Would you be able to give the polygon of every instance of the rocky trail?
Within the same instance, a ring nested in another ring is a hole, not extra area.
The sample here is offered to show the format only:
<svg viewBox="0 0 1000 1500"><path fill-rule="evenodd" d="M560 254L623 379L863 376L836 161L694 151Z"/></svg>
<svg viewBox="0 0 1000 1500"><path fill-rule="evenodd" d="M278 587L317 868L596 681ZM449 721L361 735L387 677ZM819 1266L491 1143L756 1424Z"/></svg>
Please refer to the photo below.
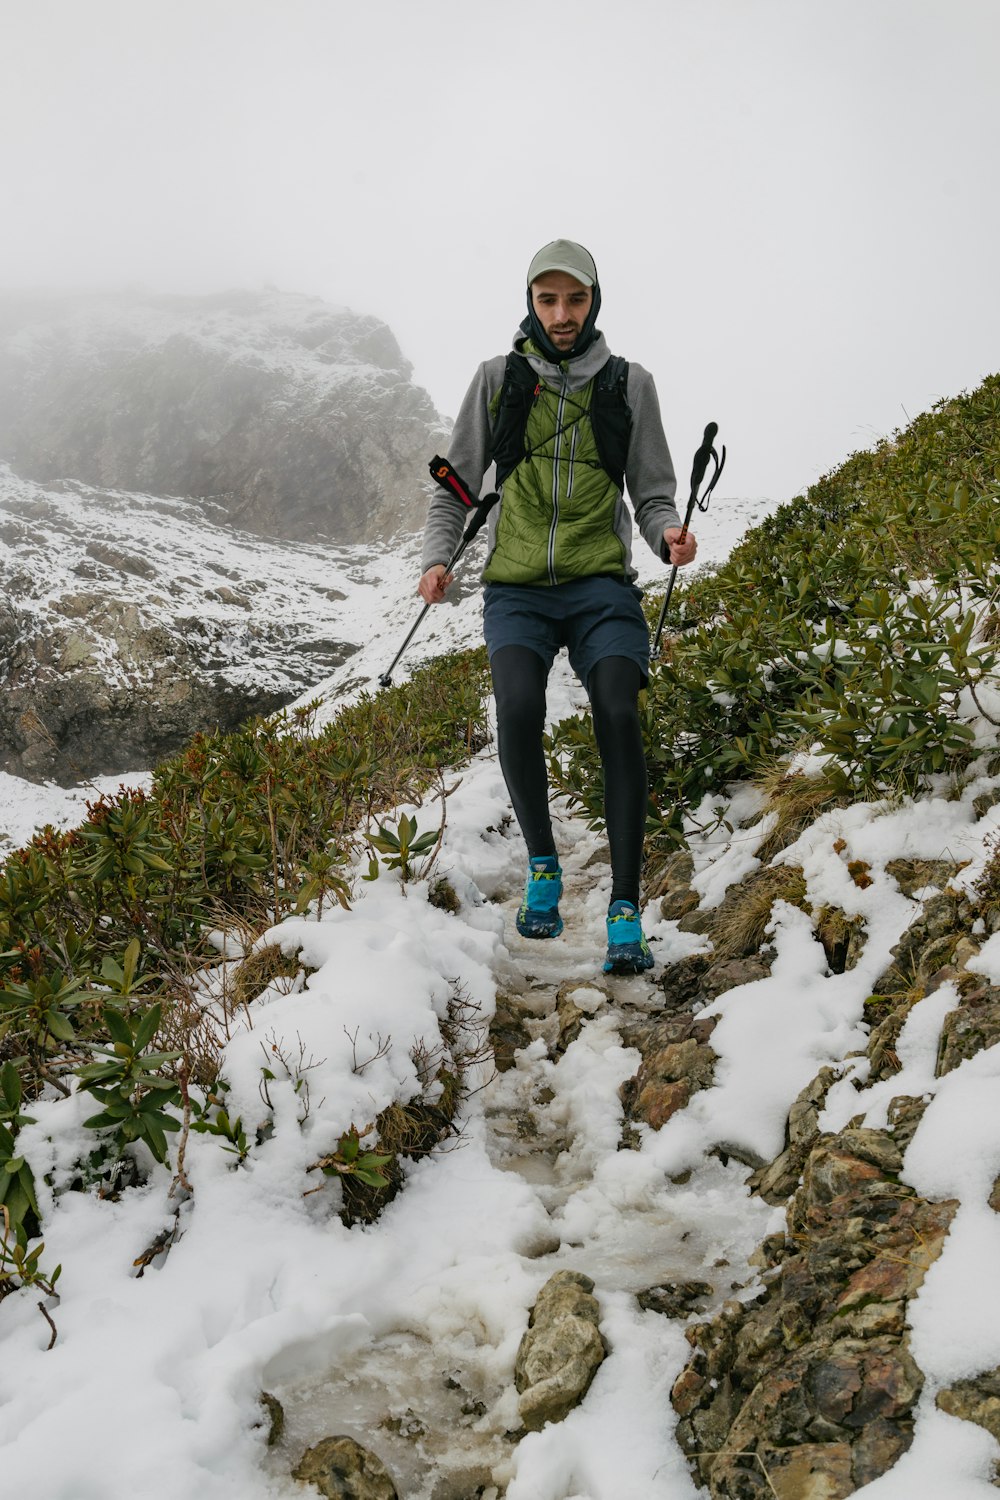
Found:
<svg viewBox="0 0 1000 1500"><path fill-rule="evenodd" d="M464 1146L482 1147L495 1173L516 1176L543 1210L533 1242L517 1255L501 1253L489 1273L500 1282L517 1279L544 1293L533 1314L534 1364L525 1325L488 1329L476 1317L442 1317L433 1339L425 1328L387 1327L321 1376L274 1386L286 1422L272 1459L284 1471L303 1450L333 1431L380 1455L396 1489L357 1472L351 1494L423 1500L494 1500L555 1494L541 1476L555 1464L576 1477L560 1496L610 1495L608 1468L621 1448L615 1424L628 1423L635 1471L618 1476L617 1496L696 1495L680 1451L671 1444L670 1388L688 1351L681 1332L685 1318L717 1309L722 1300L742 1292L751 1274L746 1258L771 1211L746 1196L746 1168L710 1158L695 1172L651 1186L647 1172L635 1172L637 1137L625 1120L620 1092L642 1062L635 1043L647 1038L665 1004L658 976L607 977L600 971L608 869L599 840L565 814L556 834L564 855L564 933L555 941L525 941L514 930L519 890L503 901L506 954L496 975L499 996L490 1032L494 1074L469 1101L463 1137L449 1149L460 1166ZM450 1297L451 1271L437 1288L421 1288L424 1298ZM459 1303L467 1299L466 1283L458 1281Z"/></svg>
<svg viewBox="0 0 1000 1500"><path fill-rule="evenodd" d="M997 1239L996 1148L952 1162L943 1143L956 1136L963 1088L993 1090L1000 993L985 936L1000 924L988 897L955 886L960 860L931 857L940 833L915 805L816 820L789 864L760 868L752 855L766 829L748 802L732 806L733 828L714 849L677 858L644 917L659 962L650 975L608 979L600 972L609 871L601 838L560 808L557 835L564 870L563 935L550 943L520 939L513 925L520 893L515 839L494 860L487 918L504 937L493 950L489 1068L465 1104L460 1138L419 1165L370 1234L412 1247L379 1321L368 1312L354 1342L271 1383L287 1422L271 1461L331 1495L407 1500L843 1500L872 1486L883 1500L937 1495L941 1476L960 1472L962 1498L990 1493L999 1377L991 1359L992 1293L961 1265L986 1265ZM994 795L968 788L964 839L988 850ZM699 907L714 861L730 861L732 879ZM850 839L870 854L860 885L849 869ZM330 1433L350 1442L350 1462L324 1451ZM358 1487L324 1487L323 1461ZM804 908L799 860L817 894ZM311 1447L319 1470L291 1467ZM944 1329L967 1328L960 1347Z"/></svg>

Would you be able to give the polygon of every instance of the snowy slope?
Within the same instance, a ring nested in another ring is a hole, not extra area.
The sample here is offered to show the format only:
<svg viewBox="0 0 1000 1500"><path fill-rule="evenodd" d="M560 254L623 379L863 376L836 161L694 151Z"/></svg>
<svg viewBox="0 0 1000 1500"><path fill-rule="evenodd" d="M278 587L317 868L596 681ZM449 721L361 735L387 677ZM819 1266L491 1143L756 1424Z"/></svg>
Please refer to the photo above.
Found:
<svg viewBox="0 0 1000 1500"><path fill-rule="evenodd" d="M205 516L203 507L188 501L69 484L42 486L0 470L0 769L70 782L82 774L125 772L174 752L200 729L232 728L253 713L266 714L308 689L351 655L363 639L356 601L379 589L382 571L379 548L264 539Z"/></svg>
<svg viewBox="0 0 1000 1500"><path fill-rule="evenodd" d="M600 984L606 872L600 840L560 810L556 829L567 872L566 936L553 944L527 944L512 931L525 853L504 820L508 799L489 749L465 771L451 797L440 865L462 897L457 916L428 905L426 881L402 889L393 873L357 887L352 910L285 922L273 935L314 970L306 984L270 988L233 1026L224 1061L232 1108L251 1127L264 1116L259 1067L278 1048L307 1067L308 1109L291 1075L271 1085L275 1130L237 1169L212 1137L192 1137L187 1164L194 1198L175 1204L165 1168L115 1203L60 1189L73 1171L88 1105L78 1097L37 1103L20 1142L43 1188L47 1266L63 1262L55 1347L32 1294L19 1292L3 1304L0 1427L5 1482L50 1500L159 1500L188 1491L212 1500L290 1500L302 1491L287 1475L305 1446L327 1433L351 1432L384 1458L407 1500L694 1500L698 1494L674 1440L668 1391L689 1352L678 1323L638 1309L633 1292L666 1276L709 1280L716 1296L752 1297L757 1281L746 1255L785 1215L746 1195L745 1169L704 1154L717 1141L764 1154L780 1147L784 1115L803 1081L864 1043L858 1025L873 976L916 909L883 873L892 856L969 860L961 879L974 880L1000 827L1000 808L978 819L971 805L985 778L954 801L933 798L892 809L862 805L824 815L784 857L802 861L812 900L836 900L865 919L870 941L858 969L831 976L799 911L778 913L772 975L717 1000L716 1081L663 1128L621 1152L619 1085L635 1071L639 1056L621 1043L620 1024L657 1003L645 977ZM1000 1363L1000 1305L994 1289L1000 1231L984 1197L1000 1165L1000 1063L989 1050L942 1079L934 1078L935 1030L918 1006L898 1041L902 1069L891 1089L935 1096L906 1156L903 1177L922 1191L963 1200L944 1251L912 1306L914 1348L928 1377L913 1447L892 1471L861 1492L877 1500L985 1500L996 1443L980 1429L934 1410L939 1385ZM412 1167L404 1190L374 1228L346 1230L336 1216L336 1187L311 1194L307 1167L348 1128L414 1088L413 1044L435 1045L438 1021L457 986L485 1020L500 989L533 999L538 1029L511 1072L489 1081L467 1101L460 1142ZM562 1422L519 1438L512 1364L532 1300L552 1270L568 1266L593 1276L609 1353L581 1407ZM701 887L717 896L751 864L758 829L691 838ZM873 1125L884 1120L885 1089L859 1094L850 1063L828 1101L823 1126L835 1130L860 1109ZM551 1053L554 989L573 981L587 1024L561 1055ZM701 943L668 921L648 921L659 960L678 961ZM286 1436L269 1450L258 1395L263 1388L282 1398ZM581 708L580 688L557 666L551 695L554 715ZM139 1278L132 1263L161 1231L180 1236ZM975 966L1000 981L1000 938L991 939ZM861 890L845 872L848 858L868 860L873 882ZM950 1003L948 987L928 1003L937 1023Z"/></svg>

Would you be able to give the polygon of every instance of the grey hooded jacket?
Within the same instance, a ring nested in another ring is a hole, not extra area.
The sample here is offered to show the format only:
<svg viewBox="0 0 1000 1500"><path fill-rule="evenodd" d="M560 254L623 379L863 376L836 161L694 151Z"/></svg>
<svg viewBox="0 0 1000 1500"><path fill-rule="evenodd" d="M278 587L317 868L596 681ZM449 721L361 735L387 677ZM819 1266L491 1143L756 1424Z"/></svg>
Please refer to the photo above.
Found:
<svg viewBox="0 0 1000 1500"><path fill-rule="evenodd" d="M681 524L675 505L676 478L661 419L658 400L652 376L639 364L630 363L626 395L633 416L625 473L626 486L640 531L651 549L666 563L670 553L663 539L664 528ZM446 457L474 492L479 494L490 463L492 429L489 406L502 385L506 358L502 354L481 364L459 411ZM424 539L422 570L447 562L457 546L468 514L449 494L439 491L432 497ZM601 333L581 357L556 364L531 354L526 356L540 378L556 388L563 384L569 392L583 389L609 359L609 348ZM630 565L632 526L627 510L622 505L619 535L625 549L626 576L636 576ZM500 499L489 518L488 555L493 552ZM518 329L514 342L515 352L524 353L524 337Z"/></svg>

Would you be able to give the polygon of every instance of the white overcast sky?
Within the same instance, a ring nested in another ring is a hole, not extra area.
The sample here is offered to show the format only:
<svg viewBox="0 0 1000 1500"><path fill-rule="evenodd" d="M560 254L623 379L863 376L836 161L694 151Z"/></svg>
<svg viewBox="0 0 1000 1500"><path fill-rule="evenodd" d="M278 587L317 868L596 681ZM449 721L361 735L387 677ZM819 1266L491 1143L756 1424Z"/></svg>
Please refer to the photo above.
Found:
<svg viewBox="0 0 1000 1500"><path fill-rule="evenodd" d="M561 234L583 241L595 255L605 299L600 324L614 349L653 370L683 487L705 422L715 419L729 448L728 493L790 498L851 452L1000 367L999 0L488 0L0 0L0 288L142 285L154 290L208 290L268 284L325 298L386 319L442 413L454 415L478 361L505 349L523 310L525 266L538 246Z"/></svg>

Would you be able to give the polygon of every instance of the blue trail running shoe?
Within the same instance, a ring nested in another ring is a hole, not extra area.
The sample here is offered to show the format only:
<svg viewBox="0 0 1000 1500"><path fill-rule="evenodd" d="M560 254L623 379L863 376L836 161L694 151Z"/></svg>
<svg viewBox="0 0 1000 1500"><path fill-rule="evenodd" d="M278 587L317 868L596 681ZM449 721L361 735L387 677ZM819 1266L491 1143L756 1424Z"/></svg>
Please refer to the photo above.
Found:
<svg viewBox="0 0 1000 1500"><path fill-rule="evenodd" d="M562 892L561 870L555 856L531 857L523 900L516 917L516 928L521 935L528 938L555 938L564 929L557 905Z"/></svg>
<svg viewBox="0 0 1000 1500"><path fill-rule="evenodd" d="M621 975L639 973L652 967L655 961L643 933L638 909L629 902L619 900L611 904L607 919L608 948L603 968L604 973Z"/></svg>

